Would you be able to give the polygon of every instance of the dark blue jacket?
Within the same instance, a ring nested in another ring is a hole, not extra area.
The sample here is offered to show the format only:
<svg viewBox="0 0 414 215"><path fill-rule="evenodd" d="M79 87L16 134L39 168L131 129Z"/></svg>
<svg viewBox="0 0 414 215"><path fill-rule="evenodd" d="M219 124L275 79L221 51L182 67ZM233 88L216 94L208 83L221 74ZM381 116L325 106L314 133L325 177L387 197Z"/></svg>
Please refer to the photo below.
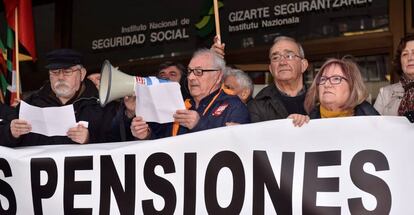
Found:
<svg viewBox="0 0 414 215"><path fill-rule="evenodd" d="M195 103L193 99L190 99L191 106L190 110L196 110L200 116L199 123L191 130L182 126L180 126L178 134L190 133L219 127L226 126L227 122L239 123L240 124L250 123L250 117L246 105L236 96L227 94L221 89L212 93L201 100L198 108L195 108ZM163 124L155 123L148 123L151 129L151 135L149 139L157 139L171 136L172 134L173 123L167 123ZM120 110L112 123L114 132L118 133L119 129L120 124L126 129L130 130L130 127L131 120L125 117L124 110ZM130 131L125 132L127 139L125 140L131 140L135 139L131 135ZM205 114L203 114L207 107L217 94L219 94ZM125 124L120 123L121 120Z"/></svg>
<svg viewBox="0 0 414 215"><path fill-rule="evenodd" d="M205 130L220 127L226 126L226 123L230 122L237 123L241 124L250 123L250 116L247 108L245 104L236 96L227 94L223 90L219 89L201 100L198 108L195 108L195 104L194 100L191 100L192 107L189 109L197 111L200 116L200 119L196 126L188 132L193 132ZM219 95L212 104L205 114L203 114L206 109L210 103L213 99L219 92Z"/></svg>
<svg viewBox="0 0 414 215"><path fill-rule="evenodd" d="M66 103L69 104L73 104L75 113L75 117L77 121L89 121L88 131L89 129L89 143L96 143L108 141L108 134L111 128L110 124L116 111L106 111L108 108L103 109L100 105L98 99L98 92L92 82L85 78L81 88L73 98ZM5 143L0 144L13 147L20 146L46 145L63 144L77 144L66 136L57 136L49 137L35 133L26 134L16 139L8 131L4 138ZM39 107L59 107L63 105L53 92L50 86L50 83L47 83L38 91L25 100L27 103Z"/></svg>

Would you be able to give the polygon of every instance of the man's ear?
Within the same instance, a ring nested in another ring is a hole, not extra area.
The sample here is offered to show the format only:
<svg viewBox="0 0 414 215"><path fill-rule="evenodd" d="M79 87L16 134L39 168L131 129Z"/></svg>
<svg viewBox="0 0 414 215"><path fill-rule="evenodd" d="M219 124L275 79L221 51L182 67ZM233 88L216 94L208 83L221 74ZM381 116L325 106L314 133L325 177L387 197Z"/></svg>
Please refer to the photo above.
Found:
<svg viewBox="0 0 414 215"><path fill-rule="evenodd" d="M82 67L80 71L81 77L81 81L83 81L86 76L86 72L87 73L85 68Z"/></svg>
<svg viewBox="0 0 414 215"><path fill-rule="evenodd" d="M303 59L301 60L302 68L302 72L301 70L302 74L307 70L309 64L307 60L308 59Z"/></svg>
<svg viewBox="0 0 414 215"><path fill-rule="evenodd" d="M269 64L268 69L271 75L274 77L274 73L273 73L271 64Z"/></svg>
<svg viewBox="0 0 414 215"><path fill-rule="evenodd" d="M223 77L223 71L220 70L217 80L216 84L219 84L220 85L224 82Z"/></svg>
<svg viewBox="0 0 414 215"><path fill-rule="evenodd" d="M243 89L241 93L242 100L243 102L247 101L248 98L250 94L250 90L248 89Z"/></svg>

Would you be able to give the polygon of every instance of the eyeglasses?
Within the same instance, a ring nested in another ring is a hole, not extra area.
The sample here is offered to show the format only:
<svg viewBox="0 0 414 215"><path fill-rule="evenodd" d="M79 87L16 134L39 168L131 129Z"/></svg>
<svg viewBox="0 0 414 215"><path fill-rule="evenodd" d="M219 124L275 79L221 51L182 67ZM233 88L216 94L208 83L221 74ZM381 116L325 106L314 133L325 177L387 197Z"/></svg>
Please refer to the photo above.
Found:
<svg viewBox="0 0 414 215"><path fill-rule="evenodd" d="M281 59L284 59L288 61L294 60L295 58L296 57L301 59L303 58L298 55L292 52L287 52L289 53L281 54L273 54L270 56L270 60L273 62L279 62L283 60Z"/></svg>
<svg viewBox="0 0 414 215"><path fill-rule="evenodd" d="M187 69L188 73L187 75L189 76L192 73L194 73L195 76L202 76L204 72L208 72L219 71L219 69L207 69L195 68L193 69L189 68Z"/></svg>
<svg viewBox="0 0 414 215"><path fill-rule="evenodd" d="M336 75L330 77L324 76L322 76L320 77L318 82L316 83L319 85L324 85L329 79L330 84L332 85L336 85L340 84L342 80L348 81L348 79L344 77Z"/></svg>
<svg viewBox="0 0 414 215"><path fill-rule="evenodd" d="M81 68L77 68L71 69L73 68L66 68L68 69L63 69L49 70L49 74L53 76L59 76L60 72L61 73L65 76L70 76L76 71L81 70Z"/></svg>

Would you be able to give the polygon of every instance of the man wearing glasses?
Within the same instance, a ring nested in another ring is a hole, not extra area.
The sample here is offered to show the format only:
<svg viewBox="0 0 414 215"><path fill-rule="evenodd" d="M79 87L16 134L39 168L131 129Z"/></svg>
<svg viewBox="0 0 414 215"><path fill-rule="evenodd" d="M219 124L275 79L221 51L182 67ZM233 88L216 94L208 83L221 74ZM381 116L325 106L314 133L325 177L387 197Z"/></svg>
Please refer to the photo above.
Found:
<svg viewBox="0 0 414 215"><path fill-rule="evenodd" d="M102 123L103 110L100 106L98 100L98 94L97 90L92 82L85 78L87 71L82 65L82 57L80 53L70 49L58 49L47 54L48 63L46 67L48 70L50 82L46 83L41 89L30 96L25 101L30 104L39 107L56 107L73 104L75 113L76 121L88 121L88 127L80 124L77 126L69 129L66 136L59 136L49 137L31 132L31 125L27 121L20 119L15 119L10 122L10 133L6 138L6 142L13 146L43 145L56 144L83 144L93 142L99 142L103 141L101 133L101 125L106 123Z"/></svg>
<svg viewBox="0 0 414 215"><path fill-rule="evenodd" d="M247 110L245 106L237 96L228 95L222 88L222 80L225 69L225 61L213 51L206 49L202 49L195 53L188 66L188 85L190 93L192 97L190 110L178 110L174 116L175 120L183 126L193 131L203 130L227 125L231 123L241 124L250 122L250 118Z"/></svg>
<svg viewBox="0 0 414 215"><path fill-rule="evenodd" d="M193 132L230 125L238 124L249 123L250 119L248 111L246 107L237 96L227 94L221 86L222 82L223 73L225 69L225 61L213 51L206 49L202 49L194 53L194 54L188 66L188 86L191 98L186 101L187 110L177 110L174 116L175 122L155 128L150 126L140 117L134 118L131 124L131 131L134 137L140 139L157 138L176 135L182 133Z"/></svg>
<svg viewBox="0 0 414 215"><path fill-rule="evenodd" d="M308 62L305 58L304 52L302 46L292 38L284 36L276 37L269 53L269 60L270 58L269 70L273 76L274 82L260 91L254 99L247 104L252 122L257 122L277 119L292 118L295 125L300 126L309 120L303 105L306 93L306 89L303 82L303 74L306 70L308 66Z"/></svg>

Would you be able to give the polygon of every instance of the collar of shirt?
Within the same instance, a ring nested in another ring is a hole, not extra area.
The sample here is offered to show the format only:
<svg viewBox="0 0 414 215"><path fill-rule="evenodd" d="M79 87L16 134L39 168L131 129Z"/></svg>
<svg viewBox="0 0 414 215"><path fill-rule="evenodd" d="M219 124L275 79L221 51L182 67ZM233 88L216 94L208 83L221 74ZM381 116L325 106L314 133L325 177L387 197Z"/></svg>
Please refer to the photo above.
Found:
<svg viewBox="0 0 414 215"><path fill-rule="evenodd" d="M191 108L192 110L196 110L199 114L202 115L204 111L207 107L211 101L219 92L220 89L218 89L207 96L200 101L199 105L200 106L196 109L195 104L195 103L194 99L191 99Z"/></svg>
<svg viewBox="0 0 414 215"><path fill-rule="evenodd" d="M279 91L282 96L291 97L295 97L300 96L306 93L306 88L305 86L300 90L296 96L291 96L282 91L275 85L275 86L277 90L278 91Z"/></svg>

